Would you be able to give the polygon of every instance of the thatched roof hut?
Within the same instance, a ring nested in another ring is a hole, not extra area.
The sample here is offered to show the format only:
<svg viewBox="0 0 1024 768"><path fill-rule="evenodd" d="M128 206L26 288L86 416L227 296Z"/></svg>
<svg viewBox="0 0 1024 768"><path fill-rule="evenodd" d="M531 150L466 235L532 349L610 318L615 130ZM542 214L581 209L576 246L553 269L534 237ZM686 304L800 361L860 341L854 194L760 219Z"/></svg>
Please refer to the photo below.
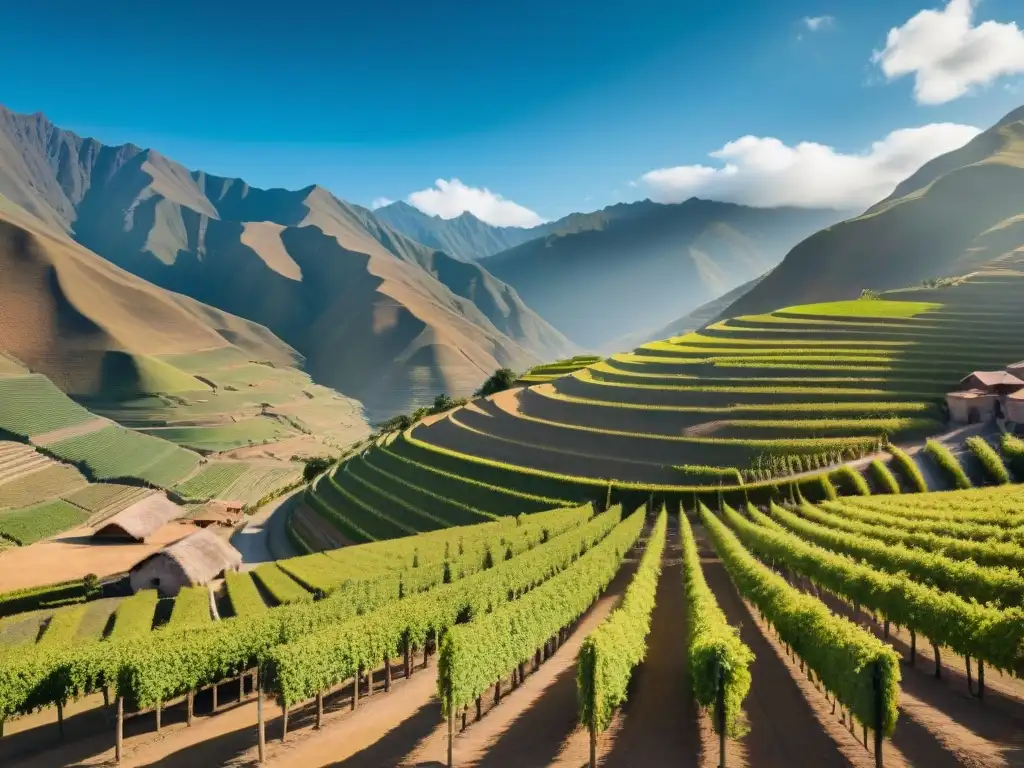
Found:
<svg viewBox="0 0 1024 768"><path fill-rule="evenodd" d="M185 515L185 510L172 502L163 494L158 493L149 496L131 505L107 520L93 533L94 537L119 540L143 542L168 523Z"/></svg>
<svg viewBox="0 0 1024 768"><path fill-rule="evenodd" d="M156 588L164 596L174 596L185 586L204 585L217 578L227 571L237 571L242 563L242 555L226 541L207 530L200 530L180 540L143 560L130 570L130 581L133 591Z"/></svg>

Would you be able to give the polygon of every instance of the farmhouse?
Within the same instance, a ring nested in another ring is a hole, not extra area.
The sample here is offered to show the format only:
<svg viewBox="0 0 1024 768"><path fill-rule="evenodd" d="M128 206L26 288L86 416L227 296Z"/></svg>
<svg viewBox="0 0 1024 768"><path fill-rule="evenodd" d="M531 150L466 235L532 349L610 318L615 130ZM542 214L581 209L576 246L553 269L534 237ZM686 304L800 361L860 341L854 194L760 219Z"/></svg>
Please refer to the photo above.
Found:
<svg viewBox="0 0 1024 768"><path fill-rule="evenodd" d="M165 525L185 514L185 510L172 502L163 494L158 493L149 496L128 507L107 520L93 534L93 538L123 541L144 542Z"/></svg>
<svg viewBox="0 0 1024 768"><path fill-rule="evenodd" d="M206 504L189 517L190 522L200 528L215 526L232 527L238 524L242 519L241 504L236 502L218 502L214 501Z"/></svg>
<svg viewBox="0 0 1024 768"><path fill-rule="evenodd" d="M1010 399L1024 391L1024 380L1008 371L975 371L960 382L961 389L947 394L946 399L952 421L962 423L979 423L992 421L998 418L1006 418L1017 422L1008 412L1010 408Z"/></svg>
<svg viewBox="0 0 1024 768"><path fill-rule="evenodd" d="M1024 425L1024 389L1023 389L1008 396L1006 400L1005 413L1008 420L1013 422L1018 425Z"/></svg>
<svg viewBox="0 0 1024 768"><path fill-rule="evenodd" d="M135 593L143 589L157 589L162 596L175 597L183 587L204 585L228 571L238 571L242 561L241 554L228 543L209 531L201 530L178 541L161 551L149 556L132 568L129 575L131 587Z"/></svg>

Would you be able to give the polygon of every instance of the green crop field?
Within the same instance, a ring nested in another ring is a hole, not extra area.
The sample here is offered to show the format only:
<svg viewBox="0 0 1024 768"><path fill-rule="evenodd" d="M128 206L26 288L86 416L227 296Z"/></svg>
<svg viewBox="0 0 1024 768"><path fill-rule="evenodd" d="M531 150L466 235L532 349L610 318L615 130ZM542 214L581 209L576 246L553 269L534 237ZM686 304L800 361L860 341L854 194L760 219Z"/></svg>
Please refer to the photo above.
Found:
<svg viewBox="0 0 1024 768"><path fill-rule="evenodd" d="M89 518L88 513L60 499L43 502L33 506L11 511L0 511L0 536L21 546L25 546L69 530L85 523Z"/></svg>
<svg viewBox="0 0 1024 768"><path fill-rule="evenodd" d="M65 497L87 487L85 478L72 466L52 464L46 468L23 475L0 485L0 509L25 507L57 497Z"/></svg>
<svg viewBox="0 0 1024 768"><path fill-rule="evenodd" d="M31 375L0 378L0 429L19 436L31 437L52 431L81 424L94 419L94 415L71 400L43 375Z"/></svg>
<svg viewBox="0 0 1024 768"><path fill-rule="evenodd" d="M48 445L47 450L61 460L74 464L94 479L100 480L124 478L136 478L160 487L170 487L193 471L199 465L199 456L168 442L116 426L110 426L97 431L65 439Z"/></svg>
<svg viewBox="0 0 1024 768"><path fill-rule="evenodd" d="M287 429L275 420L257 417L227 424L198 427L174 427L143 429L142 432L177 444L187 448L207 452L220 452L243 446L280 440L295 434L294 430Z"/></svg>
<svg viewBox="0 0 1024 768"><path fill-rule="evenodd" d="M248 471L249 465L242 462L217 462L208 464L192 477L185 482L175 486L173 490L183 497L189 499L215 499Z"/></svg>

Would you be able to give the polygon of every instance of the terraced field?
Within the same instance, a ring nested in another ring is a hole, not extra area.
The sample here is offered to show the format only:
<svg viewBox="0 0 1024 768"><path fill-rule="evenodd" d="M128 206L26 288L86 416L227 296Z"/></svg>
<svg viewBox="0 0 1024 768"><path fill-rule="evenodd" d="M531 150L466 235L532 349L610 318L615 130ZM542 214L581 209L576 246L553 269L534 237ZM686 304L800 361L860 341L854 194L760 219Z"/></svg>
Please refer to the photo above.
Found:
<svg viewBox="0 0 1024 768"><path fill-rule="evenodd" d="M533 384L485 398L413 427L386 447L377 447L336 470L329 482L316 485L317 503L373 537L397 535L454 519L446 504L460 502L483 514L504 514L501 494L525 493L546 499L597 500L609 495L657 493L682 498L697 491L705 500L746 480L749 492L764 492L766 484L784 485L791 474L820 470L863 456L862 472L876 459L887 472L886 443L913 445L945 429L944 395L972 370L998 370L1024 357L1024 274L1009 270L990 270L943 288L898 291L876 298L785 308L767 315L739 317L712 324L698 332L658 342L581 367L563 360ZM465 487L498 489L498 495L466 502ZM947 472L928 472L929 476L950 477L938 490L962 481ZM860 482L848 476L840 492L856 492ZM916 460L935 463L939 454L931 451Z"/></svg>

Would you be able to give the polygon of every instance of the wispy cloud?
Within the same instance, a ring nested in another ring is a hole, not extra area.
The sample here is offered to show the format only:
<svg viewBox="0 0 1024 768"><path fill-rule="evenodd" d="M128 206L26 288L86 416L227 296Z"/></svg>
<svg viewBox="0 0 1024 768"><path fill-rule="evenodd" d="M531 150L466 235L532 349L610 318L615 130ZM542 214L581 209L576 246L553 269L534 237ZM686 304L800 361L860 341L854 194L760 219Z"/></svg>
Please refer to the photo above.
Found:
<svg viewBox="0 0 1024 768"><path fill-rule="evenodd" d="M966 95L978 86L986 86L1003 76L1024 73L1024 32L1013 22L986 21L974 26L975 0L950 0L943 10L922 10L903 25L889 30L884 50L873 52L872 60L890 81L912 74L915 79L914 94L917 102L923 104L942 104Z"/></svg>
<svg viewBox="0 0 1024 768"><path fill-rule="evenodd" d="M372 202L370 207L374 210L387 206L393 203L394 201L386 197L376 197Z"/></svg>
<svg viewBox="0 0 1024 768"><path fill-rule="evenodd" d="M776 138L748 135L731 142L709 155L723 164L719 167L692 165L652 170L640 179L652 190L652 197L663 202L676 202L696 196L762 207L791 206L842 210L867 207L889 195L898 183L935 157L962 146L981 131L973 126L938 123L915 128L896 130L871 145L865 152L849 154L819 143L805 142L790 147Z"/></svg>
<svg viewBox="0 0 1024 768"><path fill-rule="evenodd" d="M808 16L803 18L801 22L804 27L811 32L817 32L834 26L836 22L835 16L827 15L821 15L812 17Z"/></svg>
<svg viewBox="0 0 1024 768"><path fill-rule="evenodd" d="M454 178L450 180L436 179L435 186L409 194L408 202L425 213L447 219L453 218L467 211L482 221L497 226L533 227L545 221L535 212L485 188L469 187L458 179Z"/></svg>

